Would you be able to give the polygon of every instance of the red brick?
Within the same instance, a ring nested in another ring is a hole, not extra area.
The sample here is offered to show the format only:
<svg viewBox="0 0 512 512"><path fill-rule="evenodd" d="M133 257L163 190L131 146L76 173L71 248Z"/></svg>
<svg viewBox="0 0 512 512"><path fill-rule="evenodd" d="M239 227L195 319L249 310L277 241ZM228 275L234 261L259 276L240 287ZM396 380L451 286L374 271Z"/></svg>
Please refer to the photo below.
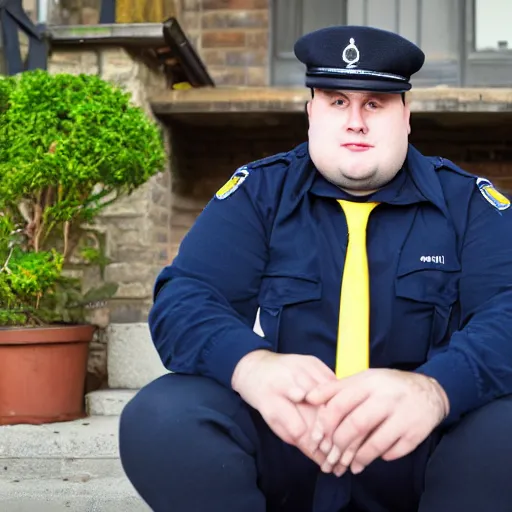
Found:
<svg viewBox="0 0 512 512"><path fill-rule="evenodd" d="M201 19L202 28L206 29L239 28L263 28L267 29L269 24L268 11L264 10L260 11L252 11L235 10L231 11L218 11L203 12Z"/></svg>
<svg viewBox="0 0 512 512"><path fill-rule="evenodd" d="M246 34L246 46L253 49L258 48L269 48L269 34L268 30L258 30L256 31L248 31Z"/></svg>
<svg viewBox="0 0 512 512"><path fill-rule="evenodd" d="M239 9L246 10L264 9L268 9L269 5L269 0L203 0L202 4L203 10Z"/></svg>
<svg viewBox="0 0 512 512"><path fill-rule="evenodd" d="M245 47L245 32L241 31L236 31L224 30L222 31L212 31L204 32L202 36L202 47L205 48L230 47L234 48L239 47Z"/></svg>
<svg viewBox="0 0 512 512"><path fill-rule="evenodd" d="M212 66L221 66L226 65L226 54L227 54L226 50L210 49L204 49L201 53L201 57L202 57L207 67Z"/></svg>
<svg viewBox="0 0 512 512"><path fill-rule="evenodd" d="M199 10L200 2L200 0L181 0L183 1L182 5L184 11L194 11Z"/></svg>
<svg viewBox="0 0 512 512"><path fill-rule="evenodd" d="M245 85L246 77L245 69L243 68L227 67L210 67L208 71L212 77L216 85L224 86L228 85L232 86L236 86Z"/></svg>
<svg viewBox="0 0 512 512"><path fill-rule="evenodd" d="M184 12L180 20L180 24L181 23L185 32L187 33L191 30L195 30L200 28L200 16L198 12L188 11L190 12Z"/></svg>
<svg viewBox="0 0 512 512"><path fill-rule="evenodd" d="M247 69L247 86L268 86L268 76L267 67L251 67Z"/></svg>
<svg viewBox="0 0 512 512"><path fill-rule="evenodd" d="M247 49L242 49L240 50L229 50L225 52L225 61L226 65L231 66L266 66L268 61L268 56L266 50L258 50L254 51Z"/></svg>

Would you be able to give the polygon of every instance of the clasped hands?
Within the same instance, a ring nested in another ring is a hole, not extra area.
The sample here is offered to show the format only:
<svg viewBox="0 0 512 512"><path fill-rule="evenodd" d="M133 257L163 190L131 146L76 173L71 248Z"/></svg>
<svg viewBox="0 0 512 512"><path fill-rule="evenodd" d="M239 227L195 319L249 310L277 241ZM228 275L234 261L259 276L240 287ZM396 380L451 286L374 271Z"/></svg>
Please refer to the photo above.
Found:
<svg viewBox="0 0 512 512"><path fill-rule="evenodd" d="M285 442L294 445L319 465L322 471L340 476L349 469L355 474L362 472L369 464L378 458L388 461L400 458L414 451L448 415L449 405L445 392L435 380L421 374L387 369L370 369L343 379L337 379L330 368L313 356L278 354L264 350L259 350L244 356L236 367L232 380L232 387L249 405L258 410L273 432Z"/></svg>

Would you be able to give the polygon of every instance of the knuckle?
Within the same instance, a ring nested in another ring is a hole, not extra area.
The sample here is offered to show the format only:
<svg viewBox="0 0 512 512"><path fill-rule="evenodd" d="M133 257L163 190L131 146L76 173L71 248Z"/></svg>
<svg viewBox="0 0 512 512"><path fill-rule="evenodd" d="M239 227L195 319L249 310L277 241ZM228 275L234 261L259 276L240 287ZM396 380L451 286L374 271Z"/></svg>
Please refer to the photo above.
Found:
<svg viewBox="0 0 512 512"><path fill-rule="evenodd" d="M268 410L263 414L266 418L268 423L273 425L279 422L280 418L280 415L278 410L274 409L269 409L271 410Z"/></svg>
<svg viewBox="0 0 512 512"><path fill-rule="evenodd" d="M393 456L399 458L403 457L408 453L409 453L410 449L406 442L402 442L404 443L399 443L397 446L392 449Z"/></svg>
<svg viewBox="0 0 512 512"><path fill-rule="evenodd" d="M374 454L380 454L381 452L384 448L382 441L378 439L369 439L365 444L364 452L362 452L368 456L370 456Z"/></svg>
<svg viewBox="0 0 512 512"><path fill-rule="evenodd" d="M349 419L349 423L351 427L356 433L361 435L365 433L367 428L367 423L366 418L360 416L352 415Z"/></svg>
<svg viewBox="0 0 512 512"><path fill-rule="evenodd" d="M333 398L329 403L329 408L331 408L333 413L336 415L340 415L344 410L345 406L344 402L341 399L339 395Z"/></svg>

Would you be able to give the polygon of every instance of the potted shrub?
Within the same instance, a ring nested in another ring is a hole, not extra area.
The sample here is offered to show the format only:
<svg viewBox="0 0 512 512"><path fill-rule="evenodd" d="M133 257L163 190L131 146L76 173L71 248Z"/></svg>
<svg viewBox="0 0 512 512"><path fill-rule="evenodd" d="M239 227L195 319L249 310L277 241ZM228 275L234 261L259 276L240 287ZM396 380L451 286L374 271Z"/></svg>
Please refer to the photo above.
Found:
<svg viewBox="0 0 512 512"><path fill-rule="evenodd" d="M70 420L83 416L84 389L89 344L96 328L89 318L90 308L103 303L116 292L116 284L104 282L91 290L80 276L80 269L96 266L101 270L108 262L104 252L104 239L97 220L99 214L112 203L131 193L164 168L165 160L164 144L158 128L142 109L131 104L129 94L95 75L50 74L42 69L0 79L0 424L35 423Z"/></svg>

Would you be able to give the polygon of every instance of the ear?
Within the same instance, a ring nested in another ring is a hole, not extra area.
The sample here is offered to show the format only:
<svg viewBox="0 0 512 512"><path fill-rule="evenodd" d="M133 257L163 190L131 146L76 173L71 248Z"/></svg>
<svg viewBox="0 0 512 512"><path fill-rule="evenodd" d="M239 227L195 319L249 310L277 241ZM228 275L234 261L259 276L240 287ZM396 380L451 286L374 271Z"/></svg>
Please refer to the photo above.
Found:
<svg viewBox="0 0 512 512"><path fill-rule="evenodd" d="M312 104L311 100L306 103L306 112L309 118L311 116L311 112Z"/></svg>
<svg viewBox="0 0 512 512"><path fill-rule="evenodd" d="M409 136L411 132L410 115L411 115L410 110L409 104L407 101L404 106L404 119L407 123L407 132Z"/></svg>

